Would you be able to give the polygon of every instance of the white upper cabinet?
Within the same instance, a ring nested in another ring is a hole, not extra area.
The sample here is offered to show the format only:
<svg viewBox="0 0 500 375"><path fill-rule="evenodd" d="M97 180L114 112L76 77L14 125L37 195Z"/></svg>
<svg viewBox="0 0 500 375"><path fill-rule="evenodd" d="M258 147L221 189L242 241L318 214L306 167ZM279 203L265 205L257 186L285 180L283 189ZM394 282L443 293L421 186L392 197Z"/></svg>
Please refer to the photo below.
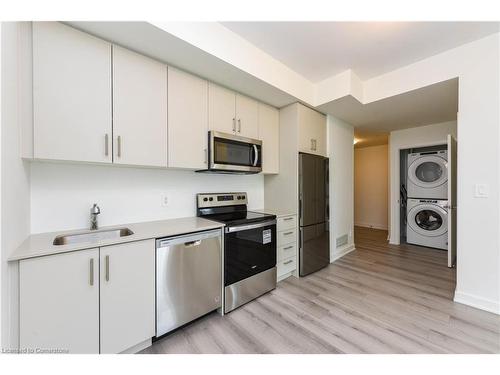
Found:
<svg viewBox="0 0 500 375"><path fill-rule="evenodd" d="M168 66L168 166L172 168L199 169L203 169L207 167L208 128L208 82L197 77Z"/></svg>
<svg viewBox="0 0 500 375"><path fill-rule="evenodd" d="M240 94L236 94L236 111L237 127L236 134L239 135L250 138L257 139L259 138L259 128L258 124L259 118L259 103L251 98L244 96Z"/></svg>
<svg viewBox="0 0 500 375"><path fill-rule="evenodd" d="M112 162L111 145L112 124L111 53L111 44L56 22L33 22L33 117L34 157L42 159L72 160L90 162Z"/></svg>
<svg viewBox="0 0 500 375"><path fill-rule="evenodd" d="M259 103L259 114L258 129L259 137L263 143L262 147L263 161L262 172L268 174L275 174L279 173L279 148L280 144L279 139L279 110L271 106Z"/></svg>
<svg viewBox="0 0 500 375"><path fill-rule="evenodd" d="M209 129L256 139L259 137L258 130L258 111L259 103L250 98L209 82L208 98L209 108Z"/></svg>
<svg viewBox="0 0 500 375"><path fill-rule="evenodd" d="M119 164L167 167L167 68L164 64L136 53L113 45L113 136L114 140L113 151L113 162Z"/></svg>
<svg viewBox="0 0 500 375"><path fill-rule="evenodd" d="M168 67L163 63L99 39L58 22L33 22L33 128L29 127L22 140L32 150L25 150L23 156L41 159L189 169L205 169L207 165L208 131L212 130L254 139L265 139L268 144L278 145L274 110L263 105L262 115L259 115L259 102L253 99L179 70ZM264 153L264 173L278 173L277 146L268 146ZM322 137L312 123L303 143L313 145L318 149L308 152L323 153ZM259 135L259 120L270 125L262 126Z"/></svg>
<svg viewBox="0 0 500 375"><path fill-rule="evenodd" d="M209 120L208 125L210 130L220 131L226 133L236 133L236 97L235 92L209 82L208 102Z"/></svg>
<svg viewBox="0 0 500 375"><path fill-rule="evenodd" d="M327 135L326 120L326 116L316 111L299 104L298 107L299 126L298 124L299 140L299 151L302 152L319 155L327 157L326 142Z"/></svg>
<svg viewBox="0 0 500 375"><path fill-rule="evenodd" d="M101 353L119 353L155 336L155 239L102 247L100 250L100 347Z"/></svg>
<svg viewBox="0 0 500 375"><path fill-rule="evenodd" d="M59 348L67 350L71 353L99 353L99 248L22 260L19 263L19 344L20 348L34 349L38 348L53 349Z"/></svg>

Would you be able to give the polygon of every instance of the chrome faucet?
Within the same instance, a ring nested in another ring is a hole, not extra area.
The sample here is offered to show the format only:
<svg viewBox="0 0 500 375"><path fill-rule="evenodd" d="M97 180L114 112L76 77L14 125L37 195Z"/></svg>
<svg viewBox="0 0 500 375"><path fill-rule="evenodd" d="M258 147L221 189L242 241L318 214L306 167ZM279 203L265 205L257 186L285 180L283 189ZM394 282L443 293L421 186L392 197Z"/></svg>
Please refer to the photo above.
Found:
<svg viewBox="0 0 500 375"><path fill-rule="evenodd" d="M90 230L96 230L98 229L98 225L97 214L98 216L100 214L100 210L99 205L98 207L96 203L94 203L93 206L90 211Z"/></svg>

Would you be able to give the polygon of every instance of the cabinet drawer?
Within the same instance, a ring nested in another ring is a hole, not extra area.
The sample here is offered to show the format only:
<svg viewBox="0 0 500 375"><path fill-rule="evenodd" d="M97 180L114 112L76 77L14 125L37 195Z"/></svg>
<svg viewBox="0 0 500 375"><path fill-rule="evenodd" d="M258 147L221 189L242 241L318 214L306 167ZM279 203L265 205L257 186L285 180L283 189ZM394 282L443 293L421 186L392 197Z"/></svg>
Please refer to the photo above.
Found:
<svg viewBox="0 0 500 375"><path fill-rule="evenodd" d="M295 228L283 231L279 231L277 237L278 235L278 246L280 246L291 243L296 243L297 236L297 232Z"/></svg>
<svg viewBox="0 0 500 375"><path fill-rule="evenodd" d="M281 260L294 256L296 256L296 243L290 243L279 247L277 257L278 261Z"/></svg>
<svg viewBox="0 0 500 375"><path fill-rule="evenodd" d="M286 274L295 270L297 265L296 260L296 256L292 256L294 257L287 258L277 262L277 274L278 278L283 275Z"/></svg>
<svg viewBox="0 0 500 375"><path fill-rule="evenodd" d="M277 231L282 231L291 229L295 229L297 224L295 215L290 215L292 216L281 217L277 219Z"/></svg>

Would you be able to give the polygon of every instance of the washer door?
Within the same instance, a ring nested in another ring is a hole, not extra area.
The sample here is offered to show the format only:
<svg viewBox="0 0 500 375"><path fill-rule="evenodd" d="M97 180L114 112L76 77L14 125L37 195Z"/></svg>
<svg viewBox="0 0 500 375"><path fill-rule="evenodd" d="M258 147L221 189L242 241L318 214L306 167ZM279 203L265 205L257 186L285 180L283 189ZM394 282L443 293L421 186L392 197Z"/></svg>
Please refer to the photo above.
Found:
<svg viewBox="0 0 500 375"><path fill-rule="evenodd" d="M439 156L433 155L425 155L412 162L408 169L408 178L416 185L423 188L434 188L444 184L447 180L447 161Z"/></svg>
<svg viewBox="0 0 500 375"><path fill-rule="evenodd" d="M412 208L408 213L408 223L412 230L419 234L426 236L440 236L447 232L448 228L447 217L447 211L437 205L426 203L422 203Z"/></svg>

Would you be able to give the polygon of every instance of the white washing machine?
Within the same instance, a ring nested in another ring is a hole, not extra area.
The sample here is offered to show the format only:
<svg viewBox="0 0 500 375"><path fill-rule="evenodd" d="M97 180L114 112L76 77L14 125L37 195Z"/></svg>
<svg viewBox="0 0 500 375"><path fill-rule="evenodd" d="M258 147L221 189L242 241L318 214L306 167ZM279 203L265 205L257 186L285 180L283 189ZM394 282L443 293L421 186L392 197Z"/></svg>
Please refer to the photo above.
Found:
<svg viewBox="0 0 500 375"><path fill-rule="evenodd" d="M448 157L447 150L416 153L409 154L407 163L408 169L407 192L409 198L421 198L448 199L448 173L447 169L448 161Z"/></svg>
<svg viewBox="0 0 500 375"><path fill-rule="evenodd" d="M407 203L407 243L446 250L448 249L448 217L447 200L417 199L408 198Z"/></svg>

